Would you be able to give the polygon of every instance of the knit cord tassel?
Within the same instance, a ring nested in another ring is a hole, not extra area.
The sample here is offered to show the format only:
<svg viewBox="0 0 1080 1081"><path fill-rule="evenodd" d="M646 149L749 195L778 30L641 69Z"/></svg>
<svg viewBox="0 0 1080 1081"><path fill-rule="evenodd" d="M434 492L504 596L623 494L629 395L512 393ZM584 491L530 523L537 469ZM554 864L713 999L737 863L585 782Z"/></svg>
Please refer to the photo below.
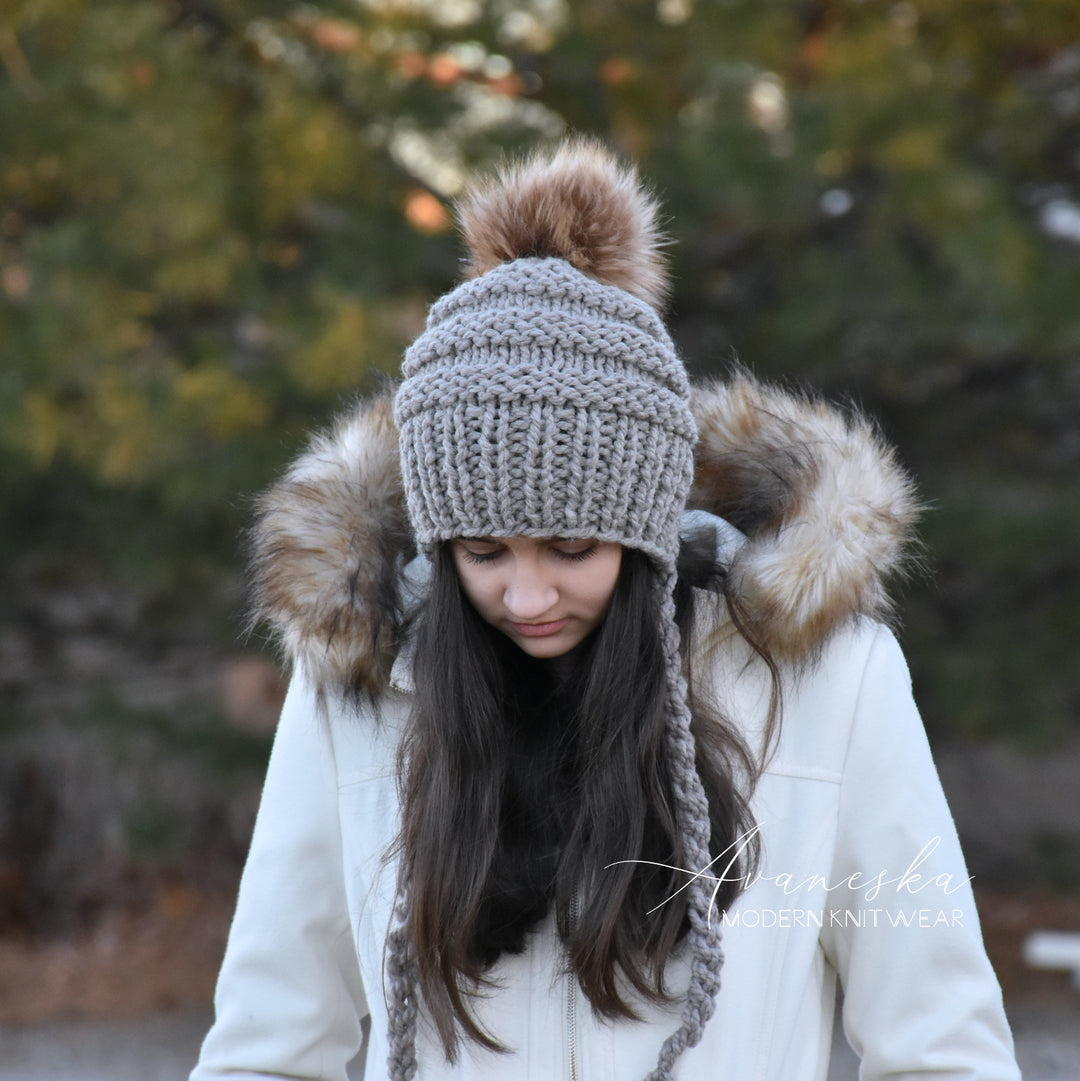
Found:
<svg viewBox="0 0 1080 1081"><path fill-rule="evenodd" d="M415 1076L418 1066L415 1052L418 1004L418 981L415 965L409 957L406 925L408 909L408 892L405 884L399 884L398 900L394 910L394 925L388 937L388 956L386 967L388 982L388 1043L388 1074L390 1081L410 1081Z"/></svg>
<svg viewBox="0 0 1080 1081"><path fill-rule="evenodd" d="M659 1053L657 1065L644 1081L674 1081L673 1066L685 1049L696 1045L702 1037L705 1025L714 1012L723 960L719 922L710 920L712 892L707 874L711 859L709 851L710 826L708 802L695 762L695 744L691 731L686 682L682 670L679 635L675 620L674 590L676 574L670 570L663 579L658 573L655 587L660 591L661 629L665 656L668 693L668 712L666 744L675 799L676 821L684 847L684 858L695 877L688 886L690 927L688 938L692 952L691 977L683 1009L681 1026L666 1039Z"/></svg>

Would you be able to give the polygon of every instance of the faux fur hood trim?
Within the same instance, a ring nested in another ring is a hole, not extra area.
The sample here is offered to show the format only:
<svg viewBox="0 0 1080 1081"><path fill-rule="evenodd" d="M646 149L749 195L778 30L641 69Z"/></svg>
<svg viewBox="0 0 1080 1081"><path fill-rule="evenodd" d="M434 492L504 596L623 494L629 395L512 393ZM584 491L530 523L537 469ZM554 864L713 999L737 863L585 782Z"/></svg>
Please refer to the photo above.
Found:
<svg viewBox="0 0 1080 1081"><path fill-rule="evenodd" d="M813 655L834 631L860 617L889 621L894 612L887 586L907 570L914 547L913 528L921 508L913 482L866 415L758 383L742 372L729 381L697 389L691 403L700 434L695 453L695 480L688 502L730 521L748 536L729 568L728 594L754 633L778 661L799 662Z"/></svg>
<svg viewBox="0 0 1080 1081"><path fill-rule="evenodd" d="M862 415L756 382L742 371L729 380L695 388L691 402L699 429L694 484L688 505L725 518L748 536L728 567L728 599L738 609L743 626L769 648L777 662L807 661L836 629L859 617L888 619L893 611L886 585L904 566L918 505L912 483L872 424ZM404 567L415 553L403 497L390 394L361 403L326 435L318 436L282 478L259 500L257 521L251 533L252 625L268 622L288 656L319 688L375 693L385 687L398 649Z"/></svg>

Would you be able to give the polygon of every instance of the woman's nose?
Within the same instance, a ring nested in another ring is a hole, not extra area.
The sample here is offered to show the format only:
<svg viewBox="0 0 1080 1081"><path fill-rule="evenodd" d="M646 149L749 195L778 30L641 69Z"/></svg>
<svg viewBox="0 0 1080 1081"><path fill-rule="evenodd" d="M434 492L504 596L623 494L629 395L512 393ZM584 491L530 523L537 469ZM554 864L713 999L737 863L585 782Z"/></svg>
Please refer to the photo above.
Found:
<svg viewBox="0 0 1080 1081"><path fill-rule="evenodd" d="M558 598L558 592L554 587L541 579L534 576L523 575L517 577L507 585L504 594L504 604L511 617L523 621L534 620L548 612L555 604Z"/></svg>

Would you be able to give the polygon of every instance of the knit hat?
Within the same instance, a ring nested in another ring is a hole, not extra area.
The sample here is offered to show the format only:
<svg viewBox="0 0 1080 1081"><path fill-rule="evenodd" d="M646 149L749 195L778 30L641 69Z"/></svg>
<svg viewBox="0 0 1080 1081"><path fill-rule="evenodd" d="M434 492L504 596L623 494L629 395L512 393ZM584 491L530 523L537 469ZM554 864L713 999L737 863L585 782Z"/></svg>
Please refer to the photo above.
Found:
<svg viewBox="0 0 1080 1081"><path fill-rule="evenodd" d="M655 207L595 145L574 143L545 163L533 163L505 175L500 186L477 190L460 210L480 275L434 303L424 331L407 353L395 406L409 514L421 549L429 552L437 542L463 536L578 536L618 542L643 550L665 566L674 566L679 519L692 476L696 431L689 407L687 376L658 314L645 298L659 283L655 271ZM583 248L621 227L652 273L644 283L624 274L624 286L612 284L599 257L585 258ZM521 256L493 266L501 250ZM534 236L524 230L528 221L536 222Z"/></svg>
<svg viewBox="0 0 1080 1081"><path fill-rule="evenodd" d="M696 428L690 411L687 375L657 310L666 289L655 203L632 170L624 169L597 143L572 139L550 156L538 156L473 189L458 207L474 276L432 305L424 331L407 352L395 405L406 503L419 548L430 555L440 542L458 537L513 536L597 538L641 550L651 558L666 666L667 706L665 741L683 850L690 869L705 870L710 862L708 805L696 765L673 603L680 520L692 480ZM718 928L710 925L708 880L695 876L689 884L691 979L680 1026L664 1043L650 1081L667 1080L682 1049L696 1044L713 1009L722 961ZM415 1074L416 988L403 925L408 911L408 882L402 882L389 951L390 1077L404 1081Z"/></svg>

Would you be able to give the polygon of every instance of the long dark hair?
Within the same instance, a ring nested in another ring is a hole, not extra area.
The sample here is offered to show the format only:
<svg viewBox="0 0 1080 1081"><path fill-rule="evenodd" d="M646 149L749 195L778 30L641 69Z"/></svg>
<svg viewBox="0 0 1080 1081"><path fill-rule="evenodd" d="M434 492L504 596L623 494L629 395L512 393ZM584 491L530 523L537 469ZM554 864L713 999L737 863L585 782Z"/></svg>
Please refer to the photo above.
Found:
<svg viewBox="0 0 1080 1081"><path fill-rule="evenodd" d="M500 954L522 952L528 935L552 908L571 966L594 1010L602 1016L634 1018L622 979L647 1000L671 1001L664 984L665 962L688 927L685 871L664 744L666 687L653 570L646 555L627 548L605 619L562 668L531 658L479 616L462 592L447 545L434 558L429 592L416 617L414 664L415 699L401 757L403 823L398 847L411 898L406 928L421 993L451 1062L456 1058L459 1032L494 1050L502 1047L477 1022L468 1006ZM693 673L694 589L713 568L712 555L688 551L675 600L701 779L710 807L711 851L728 871L717 887L714 918L731 905L758 858L754 842L732 861L731 855L754 825L747 803L758 765L733 727L697 695Z"/></svg>

